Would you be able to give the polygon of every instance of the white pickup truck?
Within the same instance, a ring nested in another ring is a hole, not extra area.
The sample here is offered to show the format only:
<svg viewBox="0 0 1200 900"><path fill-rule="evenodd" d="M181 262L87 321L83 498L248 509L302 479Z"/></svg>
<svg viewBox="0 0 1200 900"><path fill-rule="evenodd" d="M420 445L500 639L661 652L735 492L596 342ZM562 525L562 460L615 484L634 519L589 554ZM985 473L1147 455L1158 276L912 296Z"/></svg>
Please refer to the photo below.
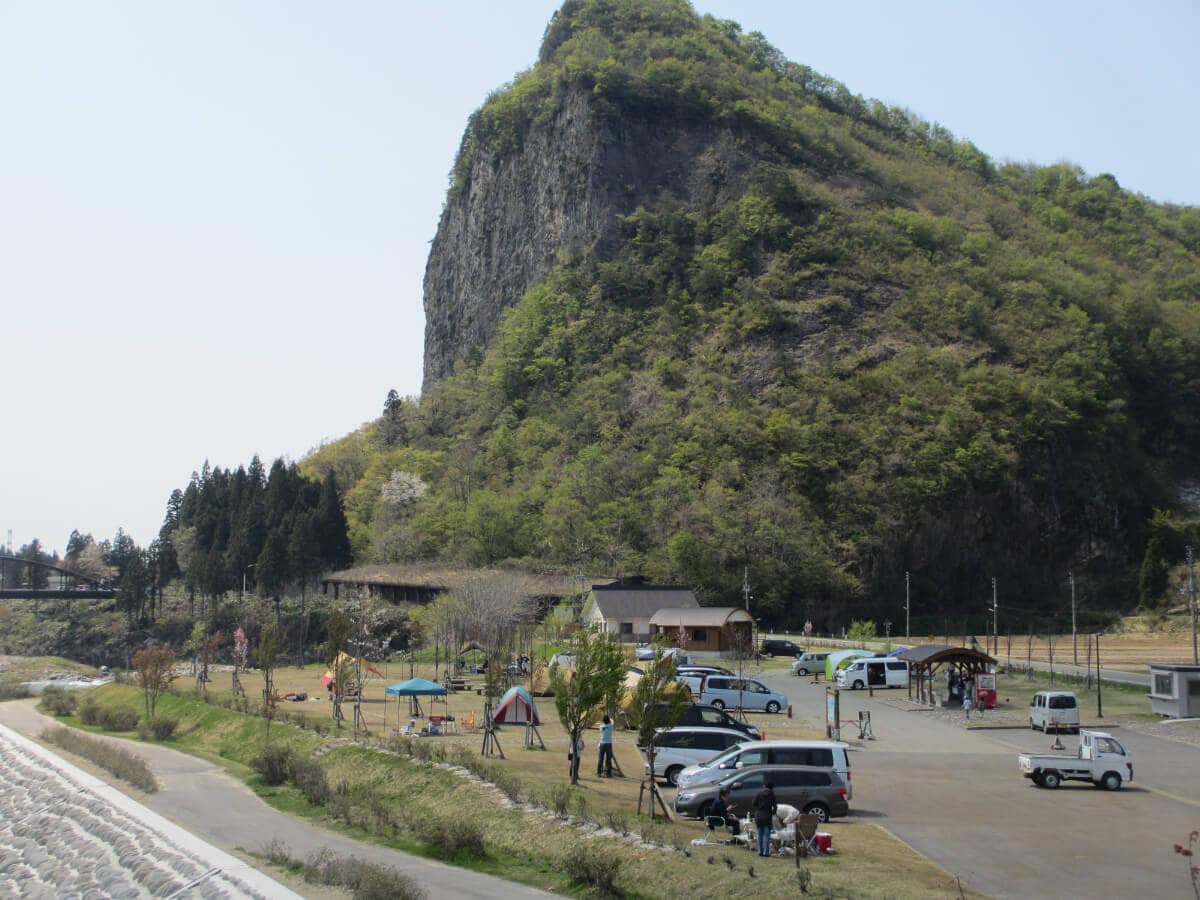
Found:
<svg viewBox="0 0 1200 900"><path fill-rule="evenodd" d="M1085 730L1080 732L1080 746L1077 756L1053 755L1019 754L1018 763L1021 773L1040 787L1055 789L1065 780L1091 781L1095 786L1110 790L1118 790L1124 781L1133 781L1133 768L1131 757L1114 737L1104 732Z"/></svg>

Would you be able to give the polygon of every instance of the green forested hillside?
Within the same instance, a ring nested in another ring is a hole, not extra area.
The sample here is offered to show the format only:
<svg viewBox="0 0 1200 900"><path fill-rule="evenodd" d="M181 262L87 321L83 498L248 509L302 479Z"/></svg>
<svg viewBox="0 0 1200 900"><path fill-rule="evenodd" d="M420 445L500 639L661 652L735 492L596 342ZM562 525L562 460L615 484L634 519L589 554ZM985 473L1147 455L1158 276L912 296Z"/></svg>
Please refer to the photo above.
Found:
<svg viewBox="0 0 1200 900"><path fill-rule="evenodd" d="M356 559L383 562L437 557L481 565L505 562L690 583L710 602L734 599L747 565L759 611L777 621L839 621L844 613L896 610L907 571L928 608L981 607L994 575L1013 606L1033 608L1063 594L1068 569L1080 576L1091 604L1133 602L1155 508L1173 508L1178 480L1195 471L1200 405L1200 210L1159 205L1071 166L1000 165L940 127L854 95L842 85L782 58L761 36L695 13L681 0L571 0L549 24L538 64L492 96L472 118L450 178L452 196L468 188L481 158L502 166L569 96L584 95L598 120L727 129L756 160L736 198L720 205L688 208L649 192L622 221L617 246L584 246L564 256L504 317L499 333L417 401L391 397L381 420L314 453L301 468L351 486L347 509Z"/></svg>

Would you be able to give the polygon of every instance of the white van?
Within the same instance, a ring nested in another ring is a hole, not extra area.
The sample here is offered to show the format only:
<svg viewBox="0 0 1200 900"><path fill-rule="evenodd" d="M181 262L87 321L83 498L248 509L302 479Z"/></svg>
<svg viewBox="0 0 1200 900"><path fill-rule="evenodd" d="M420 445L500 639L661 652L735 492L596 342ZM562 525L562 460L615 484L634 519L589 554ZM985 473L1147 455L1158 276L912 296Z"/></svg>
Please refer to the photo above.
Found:
<svg viewBox="0 0 1200 900"><path fill-rule="evenodd" d="M1080 719L1077 698L1073 692L1065 691L1039 691L1033 697L1030 708L1030 727L1035 730L1041 729L1045 734L1052 729L1080 731Z"/></svg>
<svg viewBox="0 0 1200 900"><path fill-rule="evenodd" d="M655 751L654 770L651 774L648 754L643 750L645 772L659 779L664 779L672 786L676 786L678 776L685 768L708 760L720 755L730 748L747 740L746 733L732 729L711 727L678 726L671 728L659 729L654 738Z"/></svg>
<svg viewBox="0 0 1200 900"><path fill-rule="evenodd" d="M888 657L858 659L836 673L836 683L841 687L848 687L855 690L860 690L869 686L876 688L906 688L909 683L908 662Z"/></svg>
<svg viewBox="0 0 1200 900"><path fill-rule="evenodd" d="M760 765L797 765L830 768L840 776L846 785L848 801L853 797L847 743L831 741L772 740L768 741L744 741L720 755L685 769L679 774L677 783L680 790L718 781L739 770Z"/></svg>

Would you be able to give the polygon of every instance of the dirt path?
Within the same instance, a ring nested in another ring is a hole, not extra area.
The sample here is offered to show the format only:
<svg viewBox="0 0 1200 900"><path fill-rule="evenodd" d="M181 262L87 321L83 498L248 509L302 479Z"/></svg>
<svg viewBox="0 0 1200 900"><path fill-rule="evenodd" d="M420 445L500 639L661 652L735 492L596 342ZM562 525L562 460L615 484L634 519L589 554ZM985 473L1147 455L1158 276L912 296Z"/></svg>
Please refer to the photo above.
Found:
<svg viewBox="0 0 1200 900"><path fill-rule="evenodd" d="M287 846L292 856L303 858L322 848L401 869L415 879L433 898L477 898L491 900L553 896L544 892L492 876L474 872L372 844L357 841L277 811L260 800L250 790L212 763L168 748L105 737L128 747L147 760L162 786L158 793L141 799L145 805L219 848L258 851L274 839ZM20 733L33 738L55 722L34 710L32 701L0 702L0 722Z"/></svg>

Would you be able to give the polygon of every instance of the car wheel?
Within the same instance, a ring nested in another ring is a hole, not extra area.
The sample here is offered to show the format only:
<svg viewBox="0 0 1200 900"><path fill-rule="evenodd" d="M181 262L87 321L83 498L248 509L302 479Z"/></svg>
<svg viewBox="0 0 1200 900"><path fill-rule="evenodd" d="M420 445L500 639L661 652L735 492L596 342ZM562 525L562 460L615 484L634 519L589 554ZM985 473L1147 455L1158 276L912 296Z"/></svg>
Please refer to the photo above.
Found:
<svg viewBox="0 0 1200 900"><path fill-rule="evenodd" d="M1108 772L1101 778L1101 784L1105 790L1115 791L1120 789L1122 782L1121 776L1115 772Z"/></svg>
<svg viewBox="0 0 1200 900"><path fill-rule="evenodd" d="M1057 789L1061 783L1061 778L1060 774L1054 771L1047 771L1042 773L1041 780L1042 786L1048 789Z"/></svg>
<svg viewBox="0 0 1200 900"><path fill-rule="evenodd" d="M803 812L807 815L812 815L817 817L819 823L823 824L828 822L830 818L830 811L825 805L818 803L813 803L804 807Z"/></svg>
<svg viewBox="0 0 1200 900"><path fill-rule="evenodd" d="M860 690L864 688L864 683L860 680L854 680L852 687L853 690Z"/></svg>
<svg viewBox="0 0 1200 900"><path fill-rule="evenodd" d="M668 784L673 787L678 787L678 779L683 767L676 765L668 768L665 772L665 778Z"/></svg>
<svg viewBox="0 0 1200 900"><path fill-rule="evenodd" d="M710 705L716 709L724 711L725 707L725 703L719 699L717 700L713 700Z"/></svg>
<svg viewBox="0 0 1200 900"><path fill-rule="evenodd" d="M1042 778L1040 773L1035 773L1031 775L1031 779L1036 786L1042 786Z"/></svg>
<svg viewBox="0 0 1200 900"><path fill-rule="evenodd" d="M713 800L703 802L698 810L698 817L702 820L706 819L710 812Z"/></svg>
<svg viewBox="0 0 1200 900"><path fill-rule="evenodd" d="M806 668L799 668L794 671L797 676L807 676L809 673Z"/></svg>
<svg viewBox="0 0 1200 900"><path fill-rule="evenodd" d="M762 655L764 656L768 659L772 659L774 658L774 654L773 653L769 651L765 651Z"/></svg>
<svg viewBox="0 0 1200 900"><path fill-rule="evenodd" d="M776 701L771 701L765 706L766 712L774 714L780 712L782 706Z"/></svg>
<svg viewBox="0 0 1200 900"><path fill-rule="evenodd" d="M1038 730L1037 727L1032 718L1030 718L1029 721L1030 729L1035 731Z"/></svg>

